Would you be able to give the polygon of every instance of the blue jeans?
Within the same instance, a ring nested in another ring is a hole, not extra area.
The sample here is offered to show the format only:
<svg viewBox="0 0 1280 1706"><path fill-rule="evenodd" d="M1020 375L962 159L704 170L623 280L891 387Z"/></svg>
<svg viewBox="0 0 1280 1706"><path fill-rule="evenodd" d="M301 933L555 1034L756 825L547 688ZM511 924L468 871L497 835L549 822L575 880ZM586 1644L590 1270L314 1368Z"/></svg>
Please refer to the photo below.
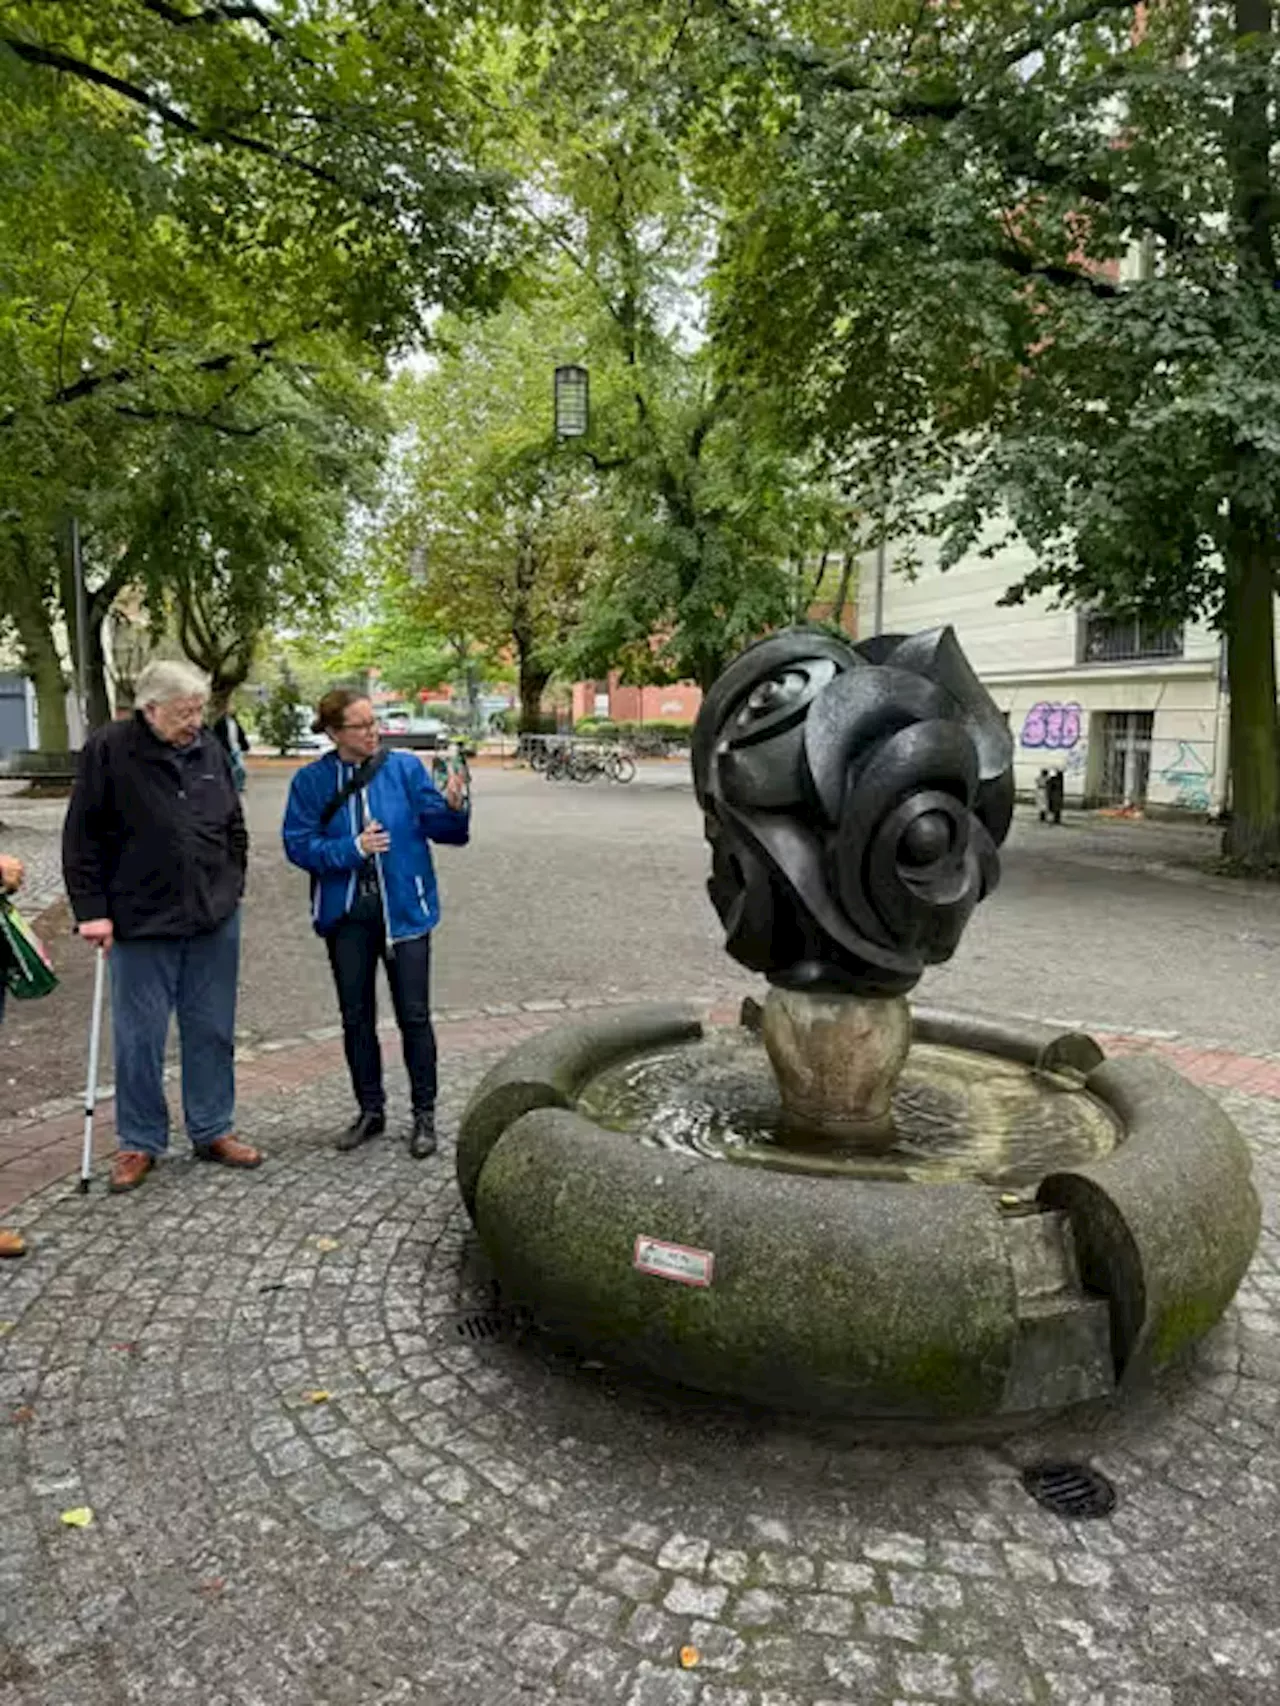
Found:
<svg viewBox="0 0 1280 1706"><path fill-rule="evenodd" d="M179 1030L183 1109L187 1133L197 1151L234 1131L234 1041L240 934L239 910L214 931L179 939L142 938L114 943L109 958L115 1058L115 1114L120 1148L160 1156L168 1147L169 1121L163 1080L164 1056L171 1016L176 1012Z"/></svg>

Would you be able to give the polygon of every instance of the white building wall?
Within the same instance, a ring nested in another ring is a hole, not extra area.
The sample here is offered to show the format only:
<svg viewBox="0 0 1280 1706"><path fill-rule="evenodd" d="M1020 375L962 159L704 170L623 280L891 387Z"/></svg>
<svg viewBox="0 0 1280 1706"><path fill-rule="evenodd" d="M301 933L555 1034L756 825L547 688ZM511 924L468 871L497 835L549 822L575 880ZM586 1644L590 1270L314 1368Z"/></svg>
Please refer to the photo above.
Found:
<svg viewBox="0 0 1280 1706"><path fill-rule="evenodd" d="M1150 712L1153 722L1147 802L1202 811L1218 807L1225 773L1226 707L1219 697L1219 637L1200 623L1186 626L1182 658L1099 664L1078 664L1078 614L1040 595L1019 606L1002 607L998 600L1031 568L1031 553L1021 543L1003 548L991 558L969 556L944 573L938 567L936 546L915 547L924 562L912 579L895 569L893 548L887 552L882 597L883 631L907 633L951 623L973 666L1008 719L1015 743L1015 775L1019 791L1030 793L1041 767L1062 769L1067 797L1076 802L1095 796L1103 782L1105 719L1111 712ZM859 583L859 636L875 632L877 568L874 552L862 561Z"/></svg>

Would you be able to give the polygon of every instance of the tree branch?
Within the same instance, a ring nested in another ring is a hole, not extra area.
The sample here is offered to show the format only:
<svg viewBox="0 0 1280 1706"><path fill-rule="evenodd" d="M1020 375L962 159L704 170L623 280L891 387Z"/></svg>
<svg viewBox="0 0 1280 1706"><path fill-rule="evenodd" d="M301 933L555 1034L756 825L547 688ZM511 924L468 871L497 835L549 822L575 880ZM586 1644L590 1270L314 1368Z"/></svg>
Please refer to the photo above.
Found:
<svg viewBox="0 0 1280 1706"><path fill-rule="evenodd" d="M136 368L122 366L104 374L87 374L44 399L44 406L59 407L79 400L106 386L124 385L140 376ZM191 371L210 373L226 372L237 360L251 357L261 362L268 358L280 339L275 336L258 340L239 351L227 351L194 363ZM18 410L13 409L0 419L0 429L11 427L18 419Z"/></svg>
<svg viewBox="0 0 1280 1706"><path fill-rule="evenodd" d="M861 95L888 117L912 122L953 122L969 113L981 88L968 95L955 91L937 95L891 94L867 80L864 72L850 60L838 61L815 49L770 37L740 16L732 0L715 0L732 25L757 45L802 73L844 93ZM1114 186L1095 176L1043 158L1027 147L999 141L1006 170L1040 185L1068 190L1100 206L1108 206L1117 198ZM1111 13L1135 12L1143 0L1076 0L1053 19L1025 32L996 56L996 65L1005 70L1045 47L1067 31ZM1162 208L1144 207L1135 220L1173 246L1186 246L1190 234L1175 216Z"/></svg>
<svg viewBox="0 0 1280 1706"><path fill-rule="evenodd" d="M282 424L280 420L265 420L248 427L219 420L211 415L200 415L178 409L148 408L120 404L113 406L113 412L127 418L145 421L165 421L202 427L224 435L242 438L255 438L271 426Z"/></svg>
<svg viewBox="0 0 1280 1706"><path fill-rule="evenodd" d="M207 5L193 14L163 0L137 0L143 8L177 27L238 21L255 23L273 40L282 45L291 46L286 35L259 6L247 3Z"/></svg>
<svg viewBox="0 0 1280 1706"><path fill-rule="evenodd" d="M119 77L97 65L53 49L12 36L0 35L0 46L8 47L19 59L107 89L160 119L165 125L201 143L241 149L303 174L350 197L367 207L380 206L380 197L356 189L324 168L288 150L281 149L241 132L218 126L204 126L142 86Z"/></svg>
<svg viewBox="0 0 1280 1706"><path fill-rule="evenodd" d="M1070 267L1049 263L1037 263L1033 256L1016 247L1003 247L992 252L999 265L1024 277L1042 279L1053 285L1087 291L1100 299L1112 299L1121 294L1119 288L1108 280Z"/></svg>

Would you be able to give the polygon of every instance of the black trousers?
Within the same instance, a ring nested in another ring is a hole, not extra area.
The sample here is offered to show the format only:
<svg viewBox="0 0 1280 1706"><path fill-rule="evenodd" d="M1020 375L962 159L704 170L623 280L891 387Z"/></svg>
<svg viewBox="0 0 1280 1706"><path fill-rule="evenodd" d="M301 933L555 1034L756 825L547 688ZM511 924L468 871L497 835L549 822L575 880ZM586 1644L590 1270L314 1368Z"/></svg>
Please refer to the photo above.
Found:
<svg viewBox="0 0 1280 1706"><path fill-rule="evenodd" d="M414 1113L433 1111L437 1092L437 1045L430 1012L430 935L395 942L393 954L387 955L383 921L374 896L372 909L362 900L326 937L340 1007L346 1057L356 1100L362 1112L382 1113L385 1102L376 1015L376 977L379 961L385 962L410 1083Z"/></svg>

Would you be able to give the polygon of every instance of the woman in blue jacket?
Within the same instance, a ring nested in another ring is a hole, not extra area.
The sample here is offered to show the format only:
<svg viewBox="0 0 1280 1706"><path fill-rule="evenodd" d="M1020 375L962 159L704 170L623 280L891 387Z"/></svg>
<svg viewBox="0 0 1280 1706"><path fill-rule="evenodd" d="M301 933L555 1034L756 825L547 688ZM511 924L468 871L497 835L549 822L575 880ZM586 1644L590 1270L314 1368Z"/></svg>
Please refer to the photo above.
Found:
<svg viewBox="0 0 1280 1706"><path fill-rule="evenodd" d="M351 1150L385 1130L385 1105L376 1017L376 974L379 961L385 962L412 1092L413 1119L409 1137L410 1154L421 1159L435 1151L436 1043L429 1009L430 935L441 915L429 841L464 845L469 839L470 817L463 776L451 774L442 795L417 757L408 751L380 751L377 721L369 699L349 689L334 689L321 699L312 729L330 736L334 751L301 769L293 778L283 828L286 857L312 875L312 924L326 942L338 996L347 1061L358 1106L357 1117L337 1141L338 1149Z"/></svg>

